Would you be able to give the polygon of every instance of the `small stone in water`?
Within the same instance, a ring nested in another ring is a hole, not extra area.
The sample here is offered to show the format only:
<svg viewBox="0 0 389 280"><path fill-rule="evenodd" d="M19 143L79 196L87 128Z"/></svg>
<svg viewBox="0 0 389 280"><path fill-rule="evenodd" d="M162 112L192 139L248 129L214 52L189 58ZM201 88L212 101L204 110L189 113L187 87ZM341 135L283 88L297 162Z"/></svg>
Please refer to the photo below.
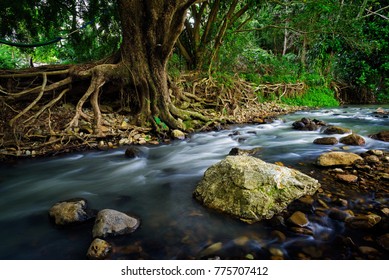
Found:
<svg viewBox="0 0 389 280"><path fill-rule="evenodd" d="M282 250L278 248L272 247L268 249L270 250L268 251L272 254L271 255L279 257L284 257L284 254Z"/></svg>
<svg viewBox="0 0 389 280"><path fill-rule="evenodd" d="M203 257L213 255L217 252L222 249L223 245L222 242L218 242L211 245L206 248L200 253L200 257Z"/></svg>
<svg viewBox="0 0 389 280"><path fill-rule="evenodd" d="M335 209L331 209L329 213L329 217L336 220L345 221L346 219L347 218L351 216L348 212L343 211L333 208Z"/></svg>
<svg viewBox="0 0 389 280"><path fill-rule="evenodd" d="M296 227L292 227L291 230L296 233L305 235L309 235L313 236L313 231L308 228Z"/></svg>
<svg viewBox="0 0 389 280"><path fill-rule="evenodd" d="M311 246L307 247L303 247L302 251L306 254L313 258L321 258L323 253L322 250L319 249L315 247Z"/></svg>
<svg viewBox="0 0 389 280"><path fill-rule="evenodd" d="M373 214L368 214L370 215L361 215L353 217L346 218L346 224L350 227L356 229L366 229L374 227L375 225L381 221L381 217L377 215Z"/></svg>
<svg viewBox="0 0 389 280"><path fill-rule="evenodd" d="M103 259L107 258L107 257L111 251L112 247L107 241L97 238L92 242L92 243L89 248L87 253L87 257L90 259L94 259L98 260L99 259Z"/></svg>
<svg viewBox="0 0 389 280"><path fill-rule="evenodd" d="M249 242L251 240L246 236L242 236L240 237L239 237L233 240L235 241L233 241L236 245L240 246L243 246Z"/></svg>
<svg viewBox="0 0 389 280"><path fill-rule="evenodd" d="M369 255L375 255L379 254L379 251L376 249L372 247L366 246L360 246L359 249L362 254Z"/></svg>
<svg viewBox="0 0 389 280"><path fill-rule="evenodd" d="M276 230L275 230L271 232L271 236L276 238L278 242L283 242L287 239L286 238L285 234L280 231Z"/></svg>
<svg viewBox="0 0 389 280"><path fill-rule="evenodd" d="M387 216L389 216L389 208L385 208L381 209L381 212Z"/></svg>
<svg viewBox="0 0 389 280"><path fill-rule="evenodd" d="M291 224L296 225L300 227L304 227L308 225L309 222L307 216L303 213L300 211L296 211L288 220Z"/></svg>
<svg viewBox="0 0 389 280"><path fill-rule="evenodd" d="M358 181L358 177L354 175L348 174L338 174L337 173L336 178L343 182L348 183L356 183Z"/></svg>
<svg viewBox="0 0 389 280"><path fill-rule="evenodd" d="M377 242L380 246L384 248L384 249L389 251L389 233L383 235L379 237L378 236Z"/></svg>

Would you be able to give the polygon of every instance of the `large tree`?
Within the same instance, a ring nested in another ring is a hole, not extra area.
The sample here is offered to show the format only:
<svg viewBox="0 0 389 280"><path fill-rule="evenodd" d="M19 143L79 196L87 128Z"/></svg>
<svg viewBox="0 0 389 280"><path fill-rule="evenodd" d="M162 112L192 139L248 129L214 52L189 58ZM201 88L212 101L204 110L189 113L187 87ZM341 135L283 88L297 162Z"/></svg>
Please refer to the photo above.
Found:
<svg viewBox="0 0 389 280"><path fill-rule="evenodd" d="M75 116L69 124L69 128L77 127L81 118L88 118L83 112L83 107L86 101L90 100L93 108L95 133L103 136L102 125L102 116L99 104L100 95L104 87L114 88L129 99L129 103L133 120L139 124L152 123L157 130L162 122L171 128L180 128L185 129L182 120L194 116L202 118L199 114L181 110L174 106L171 100L166 69L168 60L179 35L183 29L188 7L199 1L195 0L117 0L116 7L119 18L121 34L121 41L120 48L103 60L87 64L40 69L36 71L28 70L22 73L4 73L0 77L0 90L9 97L16 98L27 95L38 94L32 103L13 117L8 123L14 127L17 121L39 101L41 97L50 93L54 95L52 102L47 103L41 110L47 109L64 96L79 92L75 90L81 81L90 81L89 86L80 97L76 107ZM25 17L32 21L34 12L24 0L20 5L11 5L5 10L9 13L12 9L16 9L19 16L24 12L30 15ZM28 90L18 90L15 84L20 85L22 79L27 79L33 77L32 84L40 83ZM54 6L59 2L54 0L42 1L36 0L34 4L35 9ZM106 2L94 0L86 2L91 6ZM9 26L20 27L19 23L11 21ZM11 29L2 34L12 34L16 29ZM56 8L68 9L65 5L56 5ZM28 33L28 26L24 25L22 30ZM3 29L6 22L1 23ZM105 90L104 93L113 91Z"/></svg>

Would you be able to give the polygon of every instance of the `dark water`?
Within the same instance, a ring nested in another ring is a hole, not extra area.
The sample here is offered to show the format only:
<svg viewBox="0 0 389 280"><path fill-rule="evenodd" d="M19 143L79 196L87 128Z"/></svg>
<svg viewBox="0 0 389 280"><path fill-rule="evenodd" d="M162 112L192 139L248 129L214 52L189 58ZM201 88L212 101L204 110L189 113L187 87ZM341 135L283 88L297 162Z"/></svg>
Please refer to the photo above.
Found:
<svg viewBox="0 0 389 280"><path fill-rule="evenodd" d="M48 211L53 204L59 201L79 197L87 199L91 208L96 209L111 208L138 216L142 222L141 227L131 235L110 240L115 246L114 258L174 259L201 258L205 247L213 244L222 248L219 253L227 258L239 258L249 253L256 258L268 258L270 248L281 250L285 258L292 251L303 246L325 246L327 240L344 230L343 225L324 217L321 221L312 220L310 224L315 236L291 235L280 247L273 236L274 225L266 222L252 225L248 225L206 209L193 200L192 192L207 168L225 157L234 146L246 149L264 147L258 157L269 162L280 161L289 166L297 166L301 163L311 164L321 152L335 148L311 144L315 138L322 137L319 131L303 132L292 130L291 123L303 117L316 118L329 123L346 127L363 136L389 129L389 119L376 117L371 114L377 107L351 107L295 113L285 116L271 124L241 126L218 132L194 134L188 140L162 146L141 147L145 154L145 158L127 159L123 156L124 148L103 152L91 152L80 154L73 154L57 158L28 160L10 165L0 165L0 259L85 259L86 252L92 240L91 231L93 223L67 229L56 228L49 222ZM388 149L389 144L365 137L366 145L362 147L350 147L350 151L359 153L371 149ZM236 130L241 135L231 136ZM340 257L334 253L334 258Z"/></svg>

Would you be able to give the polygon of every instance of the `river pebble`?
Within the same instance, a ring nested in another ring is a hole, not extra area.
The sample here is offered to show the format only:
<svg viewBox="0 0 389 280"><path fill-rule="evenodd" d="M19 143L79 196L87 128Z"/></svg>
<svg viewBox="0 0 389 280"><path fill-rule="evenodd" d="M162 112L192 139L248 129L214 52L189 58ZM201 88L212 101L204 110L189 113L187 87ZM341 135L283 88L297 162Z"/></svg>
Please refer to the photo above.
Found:
<svg viewBox="0 0 389 280"><path fill-rule="evenodd" d="M337 173L336 178L339 180L346 183L356 183L358 180L358 176L349 174L338 174Z"/></svg>
<svg viewBox="0 0 389 280"><path fill-rule="evenodd" d="M288 222L292 224L300 227L304 227L308 225L309 223L309 221L307 217L304 213L300 211L296 211L296 212L292 214L293 215L289 217Z"/></svg>
<svg viewBox="0 0 389 280"><path fill-rule="evenodd" d="M111 244L104 240L97 238L95 239L94 239L89 248L87 253L87 257L90 259L98 260L101 259L106 259L109 255L112 249L112 248Z"/></svg>
<svg viewBox="0 0 389 280"><path fill-rule="evenodd" d="M350 217L345 220L347 225L348 226L355 229L368 229L373 227L381 221L381 217L377 215L373 214L368 214L370 215L361 215L353 217Z"/></svg>
<svg viewBox="0 0 389 280"><path fill-rule="evenodd" d="M383 235L379 237L378 236L377 242L380 246L384 248L384 249L389 251L389 233Z"/></svg>
<svg viewBox="0 0 389 280"><path fill-rule="evenodd" d="M350 213L334 208L330 210L328 215L329 215L330 218L341 221L345 221L348 217L351 217Z"/></svg>

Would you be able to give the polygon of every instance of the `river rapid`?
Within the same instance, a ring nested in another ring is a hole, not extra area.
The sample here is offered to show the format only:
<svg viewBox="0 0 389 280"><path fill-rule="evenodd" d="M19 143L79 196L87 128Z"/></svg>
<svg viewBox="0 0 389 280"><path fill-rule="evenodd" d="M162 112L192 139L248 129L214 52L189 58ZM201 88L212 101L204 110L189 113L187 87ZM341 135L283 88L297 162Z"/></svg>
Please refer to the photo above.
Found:
<svg viewBox="0 0 389 280"><path fill-rule="evenodd" d="M85 198L92 209L98 210L108 208L132 214L141 220L141 228L129 235L108 240L114 245L113 259L194 259L215 256L222 258L252 258L265 259L276 256L287 259L300 258L304 248L311 248L304 253L311 258L330 258L334 259L349 258L344 252L340 253L334 245L337 236L345 230L343 224L325 217L310 220L310 227L314 234L310 235L293 233L279 226L280 218L249 225L205 208L192 198L192 193L207 168L223 159L235 146L244 149L263 147L257 156L268 163L281 162L287 166L294 167L306 173L314 172L313 162L322 152L343 148L343 144L328 146L313 144L313 140L324 136L318 131L295 131L291 123L304 117L321 120L331 124L349 128L366 139L365 146L348 147L350 152L360 153L373 149L389 150L389 143L370 139L368 135L389 129L389 119L373 114L378 106L365 106L303 111L282 116L270 124L233 126L226 130L194 134L184 141L176 141L168 145L138 147L144 152L144 157L129 159L124 156L125 147L112 150L71 154L54 158L24 160L0 165L0 259L86 259L86 253L91 242L93 222L68 228L58 228L49 221L48 212L51 206L59 201L75 198ZM380 203L387 206L389 202L381 199ZM383 110L389 110L389 106L383 106Z"/></svg>

